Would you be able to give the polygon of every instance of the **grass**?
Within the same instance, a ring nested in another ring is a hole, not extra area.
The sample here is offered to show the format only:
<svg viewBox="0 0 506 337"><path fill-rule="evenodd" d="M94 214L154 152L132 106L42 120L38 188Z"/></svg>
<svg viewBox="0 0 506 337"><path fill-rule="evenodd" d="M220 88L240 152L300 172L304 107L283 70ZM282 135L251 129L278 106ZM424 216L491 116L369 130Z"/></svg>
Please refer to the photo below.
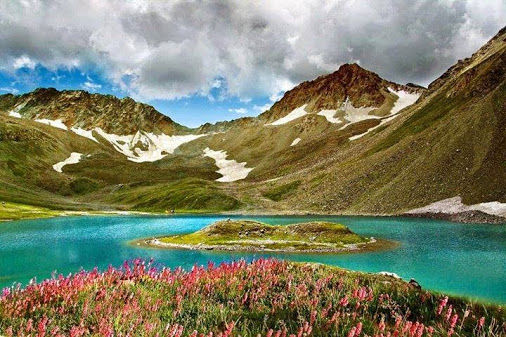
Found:
<svg viewBox="0 0 506 337"><path fill-rule="evenodd" d="M157 240L166 244L189 246L208 249L212 247L218 249L229 248L233 250L259 250L302 251L312 250L335 251L343 250L349 245L363 244L369 242L369 240L354 233L344 225L327 222L312 222L284 226L272 225L250 220L226 220L217 222L194 233L164 237Z"/></svg>
<svg viewBox="0 0 506 337"><path fill-rule="evenodd" d="M269 190L262 194L264 196L274 201L279 201L281 200L291 193L296 191L302 181L298 180L296 181L290 182L290 183L278 186Z"/></svg>
<svg viewBox="0 0 506 337"><path fill-rule="evenodd" d="M104 271L79 272L68 277L60 277L29 285L24 289L6 288L0 298L0 333L6 336L45 335L62 336L206 336L374 336L504 336L505 313L500 307L481 304L458 298L454 298L417 289L404 282L390 277L352 272L329 266L260 259L250 263L238 261L216 266L210 263L207 269L197 266L188 271L158 268L138 259L117 269L111 267Z"/></svg>
<svg viewBox="0 0 506 337"><path fill-rule="evenodd" d="M9 202L5 202L0 205L0 221L15 220L27 219L42 218L52 217L57 216L61 214L61 212L45 208L27 205L20 204Z"/></svg>
<svg viewBox="0 0 506 337"><path fill-rule="evenodd" d="M131 188L127 186L114 192L108 201L114 204L125 205L129 208L135 210L155 212L163 212L174 209L178 212L215 212L235 210L240 207L241 203L233 197L227 194L218 187L216 183L195 178L188 178L180 181L152 186L139 186Z"/></svg>

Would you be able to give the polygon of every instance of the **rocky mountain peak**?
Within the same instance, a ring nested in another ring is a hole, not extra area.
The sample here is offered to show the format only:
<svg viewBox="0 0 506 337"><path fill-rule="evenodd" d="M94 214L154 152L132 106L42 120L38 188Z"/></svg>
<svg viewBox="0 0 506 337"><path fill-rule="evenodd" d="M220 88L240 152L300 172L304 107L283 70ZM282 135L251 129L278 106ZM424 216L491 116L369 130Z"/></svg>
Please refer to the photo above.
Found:
<svg viewBox="0 0 506 337"><path fill-rule="evenodd" d="M147 132L162 133L169 135L186 132L187 128L176 123L168 117L162 114L150 105L138 102L129 97L120 99L112 95L94 94L81 90L69 90L59 91L54 88L38 88L32 92L21 95L0 95L0 109L6 111L14 111L24 118L42 120L59 120L68 127L74 127L86 130L91 130L95 128L100 128L106 132L120 135L133 134L140 130Z"/></svg>
<svg viewBox="0 0 506 337"><path fill-rule="evenodd" d="M282 99L274 104L271 109L263 113L260 117L263 121L272 122L287 115L294 110L304 105L306 111L316 113L323 110L339 110L344 104L359 108L364 107L377 109L384 105L390 97L390 91L404 91L410 93L421 93L425 88L415 85L403 85L382 79L379 75L371 71L365 69L355 63L350 64L344 64L336 71L330 74L320 76L314 80L304 82L284 94Z"/></svg>

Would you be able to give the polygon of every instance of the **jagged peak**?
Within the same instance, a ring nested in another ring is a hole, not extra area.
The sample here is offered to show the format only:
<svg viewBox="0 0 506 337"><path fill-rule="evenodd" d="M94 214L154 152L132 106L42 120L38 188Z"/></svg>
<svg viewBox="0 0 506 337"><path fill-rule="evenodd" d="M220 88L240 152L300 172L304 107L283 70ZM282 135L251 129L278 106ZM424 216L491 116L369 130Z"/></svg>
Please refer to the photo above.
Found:
<svg viewBox="0 0 506 337"><path fill-rule="evenodd" d="M131 134L140 129L150 132L162 132L170 135L174 134L187 133L189 129L175 122L169 117L160 113L151 105L136 101L129 97L120 98L109 94L91 93L84 90L59 90L51 88L38 88L31 92L19 95L11 96L8 100L4 95L4 109L8 111L20 106L19 112L26 118L33 119L61 120L67 127L76 126L86 130L90 130L99 127L108 132L118 134Z"/></svg>

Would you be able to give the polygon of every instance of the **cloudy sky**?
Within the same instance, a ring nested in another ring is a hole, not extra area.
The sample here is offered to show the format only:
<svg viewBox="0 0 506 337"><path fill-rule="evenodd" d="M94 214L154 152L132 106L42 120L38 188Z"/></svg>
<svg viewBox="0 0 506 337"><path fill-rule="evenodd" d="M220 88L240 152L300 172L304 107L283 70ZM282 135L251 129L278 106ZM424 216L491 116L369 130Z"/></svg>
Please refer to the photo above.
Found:
<svg viewBox="0 0 506 337"><path fill-rule="evenodd" d="M271 105L286 90L301 82L335 70L343 63L355 62L387 79L402 83L411 82L427 85L457 60L469 56L506 24L506 0L303 0L299 1L285 0L162 1L133 0L0 0L0 93L22 93L41 86L62 89L78 89L131 97L149 103L178 122L192 127L205 122L255 115Z"/></svg>

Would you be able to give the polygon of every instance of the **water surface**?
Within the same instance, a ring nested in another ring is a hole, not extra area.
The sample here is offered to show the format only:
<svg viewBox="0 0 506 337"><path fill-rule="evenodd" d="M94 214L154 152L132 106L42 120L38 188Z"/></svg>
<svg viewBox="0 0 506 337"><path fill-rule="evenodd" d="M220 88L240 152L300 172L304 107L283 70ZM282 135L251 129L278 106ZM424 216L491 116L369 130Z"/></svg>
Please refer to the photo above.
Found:
<svg viewBox="0 0 506 337"><path fill-rule="evenodd" d="M424 288L500 303L506 303L506 226L470 224L458 224L439 220L375 217L310 217L262 216L234 217L254 219L273 224L287 224L317 220L326 220L345 224L358 234L399 241L401 245L394 250L354 254L265 254L209 251L161 250L131 246L126 243L136 238L180 233L193 232L225 216L91 216L87 217L68 217L0 223L0 287L9 286L16 282L25 283L34 276L40 279L50 277L53 270L63 274L96 267L105 268L110 265L119 266L123 261L138 257L153 258L158 262L170 267L180 266L189 267L195 264L204 265L209 261L219 262L242 258L249 259L262 256L271 256L298 261L320 262L354 270L373 272L387 271L396 273L406 280L414 277Z"/></svg>

